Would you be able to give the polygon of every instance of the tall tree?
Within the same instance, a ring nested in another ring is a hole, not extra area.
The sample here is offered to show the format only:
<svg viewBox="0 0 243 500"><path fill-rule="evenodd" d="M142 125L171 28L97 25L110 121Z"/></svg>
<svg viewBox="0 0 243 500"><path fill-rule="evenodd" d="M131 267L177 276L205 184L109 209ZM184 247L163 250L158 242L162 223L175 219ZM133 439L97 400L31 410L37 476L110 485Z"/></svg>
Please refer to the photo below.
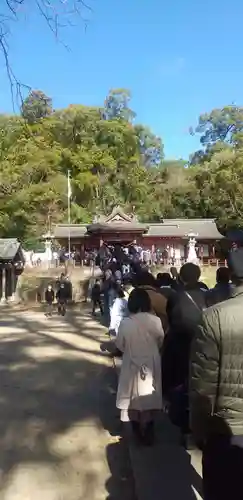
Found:
<svg viewBox="0 0 243 500"><path fill-rule="evenodd" d="M199 211L205 216L218 218L220 227L243 227L243 150L234 149L227 149L216 153L211 157L210 161L206 161L201 165L193 167L191 172L194 176L198 198L198 205Z"/></svg>
<svg viewBox="0 0 243 500"><path fill-rule="evenodd" d="M51 114L53 110L52 105L52 99L45 94L39 90L32 90L22 104L21 111L22 117L30 124L34 124L39 120L45 118Z"/></svg>
<svg viewBox="0 0 243 500"><path fill-rule="evenodd" d="M233 145L228 143L229 142L220 141L220 140L212 144L207 145L205 148L197 151L190 156L190 159L189 164L191 165L195 165L202 164L206 161L209 162L212 158L214 154L222 151L231 150L233 149Z"/></svg>
<svg viewBox="0 0 243 500"><path fill-rule="evenodd" d="M129 105L131 98L131 94L129 90L122 88L117 89L111 89L105 101L105 117L110 120L115 119L122 119L127 121L132 122L136 115L131 109Z"/></svg>
<svg viewBox="0 0 243 500"><path fill-rule="evenodd" d="M143 159L144 164L146 167L155 166L159 165L163 159L164 155L164 148L163 143L161 138L152 133L150 128L139 124L134 127L136 135L137 135L139 144L140 153Z"/></svg>
<svg viewBox="0 0 243 500"><path fill-rule="evenodd" d="M234 143L237 134L243 131L243 107L240 107L233 105L229 106L226 106L221 109L215 109L208 113L200 115L198 124L196 128L190 130L192 134L197 133L201 135L200 140L202 146L206 146L211 145L219 141L225 141L229 143Z"/></svg>
<svg viewBox="0 0 243 500"><path fill-rule="evenodd" d="M3 236L17 236L25 242L36 241L45 229L48 217L51 212L53 223L65 221L67 217L67 170L71 170L72 182L72 208L71 213L73 222L90 222L96 212L108 213L112 205L119 203L129 210L134 206L137 214L142 221L158 222L163 217L217 217L221 226L243 226L243 148L240 140L242 136L240 120L235 127L235 134L231 139L219 140L219 134L214 142L210 142L203 147L201 156L195 156L194 164L187 165L183 160L171 161L163 159L163 142L152 133L146 126L133 124L125 118L129 105L127 100L124 105L115 103L109 119L101 114L101 108L78 105L55 111L51 115L41 112L37 115L31 114L28 128L24 119L18 116L0 115L0 231Z"/></svg>

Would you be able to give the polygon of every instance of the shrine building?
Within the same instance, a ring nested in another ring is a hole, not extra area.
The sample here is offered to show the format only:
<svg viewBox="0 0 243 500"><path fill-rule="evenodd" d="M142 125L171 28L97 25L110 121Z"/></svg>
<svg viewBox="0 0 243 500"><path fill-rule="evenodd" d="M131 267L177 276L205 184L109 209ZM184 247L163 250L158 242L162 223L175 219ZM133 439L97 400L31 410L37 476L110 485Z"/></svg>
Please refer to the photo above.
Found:
<svg viewBox="0 0 243 500"><path fill-rule="evenodd" d="M99 249L103 243L112 245L119 243L125 246L133 243L145 249L167 251L174 254L179 252L182 259L187 257L188 245L190 238L195 238L197 251L201 259L209 260L217 257L217 243L225 237L218 231L216 223L214 219L164 219L159 223L141 223L134 214L130 215L125 213L120 206L116 206L108 216L101 216L97 218L90 224L60 224L56 225L53 232L54 238L62 247L68 248L68 241L70 236L71 244L71 250L75 249L81 253L95 249Z"/></svg>

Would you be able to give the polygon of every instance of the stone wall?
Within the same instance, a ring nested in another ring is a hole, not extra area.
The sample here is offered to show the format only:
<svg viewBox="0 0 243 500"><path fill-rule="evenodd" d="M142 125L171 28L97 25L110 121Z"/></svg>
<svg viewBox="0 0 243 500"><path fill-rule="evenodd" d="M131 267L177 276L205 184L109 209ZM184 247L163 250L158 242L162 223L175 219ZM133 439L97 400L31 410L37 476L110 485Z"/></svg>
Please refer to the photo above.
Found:
<svg viewBox="0 0 243 500"><path fill-rule="evenodd" d="M52 284L55 291L57 280L64 268L56 268L43 271L34 269L25 271L19 278L16 291L16 300L19 302L40 302L44 301L44 294L48 284ZM72 298L74 302L84 301L87 296L90 281L100 274L99 267L94 270L88 268L69 268L67 273L72 284Z"/></svg>

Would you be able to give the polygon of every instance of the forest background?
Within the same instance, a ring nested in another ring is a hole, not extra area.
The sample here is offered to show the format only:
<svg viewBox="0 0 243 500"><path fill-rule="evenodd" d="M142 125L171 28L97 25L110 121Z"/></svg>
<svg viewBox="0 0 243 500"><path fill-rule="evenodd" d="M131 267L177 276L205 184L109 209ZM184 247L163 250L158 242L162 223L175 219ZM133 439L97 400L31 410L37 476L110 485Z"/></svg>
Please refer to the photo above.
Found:
<svg viewBox="0 0 243 500"><path fill-rule="evenodd" d="M200 135L201 150L192 153L189 160L165 160L163 138L157 137L146 125L137 123L136 114L131 105L131 95L128 89L111 89L102 106L94 107L73 104L64 109L53 110L52 99L39 90L32 90L23 102L20 115L0 115L0 237L18 237L26 248L37 248L40 237L49 227L61 222L67 222L67 174L70 170L72 195L71 206L71 223L90 223L97 214L107 214L119 203L128 213L135 212L141 222L156 222L166 218L216 218L219 230L224 232L229 228L243 228L243 108L231 105L200 116L196 127L187 132Z"/></svg>

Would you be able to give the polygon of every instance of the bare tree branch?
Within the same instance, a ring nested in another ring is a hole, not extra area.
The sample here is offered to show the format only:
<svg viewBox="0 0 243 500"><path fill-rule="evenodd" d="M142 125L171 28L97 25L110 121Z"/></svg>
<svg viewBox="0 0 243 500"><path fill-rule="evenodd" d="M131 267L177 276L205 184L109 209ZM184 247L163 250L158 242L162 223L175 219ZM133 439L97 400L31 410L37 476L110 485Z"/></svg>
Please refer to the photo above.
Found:
<svg viewBox="0 0 243 500"><path fill-rule="evenodd" d="M59 42L63 44L66 49L70 50L68 46L61 40L61 31L64 28L76 25L71 21L80 18L86 30L88 25L88 19L84 17L84 12L92 11L91 7L83 0L34 0L33 6L35 5L51 31ZM0 0L2 7L0 7L0 53L2 52L7 75L9 81L13 108L15 108L14 104L17 100L19 106L23 101L22 90L30 90L30 87L20 82L14 72L9 59L9 48L8 41L11 36L11 27L14 22L18 21L20 13L24 11L29 4L28 0Z"/></svg>

